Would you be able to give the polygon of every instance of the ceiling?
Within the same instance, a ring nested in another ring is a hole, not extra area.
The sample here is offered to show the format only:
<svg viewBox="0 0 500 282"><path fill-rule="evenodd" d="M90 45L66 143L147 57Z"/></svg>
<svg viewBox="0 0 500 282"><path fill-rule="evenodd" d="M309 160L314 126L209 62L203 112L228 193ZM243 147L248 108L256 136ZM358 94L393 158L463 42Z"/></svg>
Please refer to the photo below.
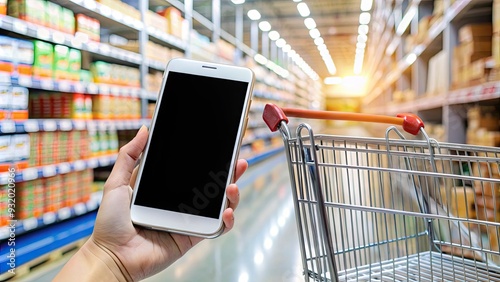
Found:
<svg viewBox="0 0 500 282"><path fill-rule="evenodd" d="M309 6L310 15L315 21L333 60L337 70L336 76L348 76L353 75L354 60L358 31L361 0L301 0ZM262 15L261 20L266 20L270 22L272 29L278 31L280 35L322 79L331 75L328 71L326 66L304 23L304 19L300 15L297 9L297 3L292 0L246 0L243 6L243 41L245 45L251 47L251 21L246 15L249 9L257 9ZM230 0L220 0L221 10L221 28L235 37L236 7ZM205 0L201 1L195 0L192 5L195 12L210 20L212 16L212 0ZM203 27L193 20L193 27L203 35ZM259 30L259 47L262 41L262 36ZM206 35L210 37L212 32L208 30Z"/></svg>

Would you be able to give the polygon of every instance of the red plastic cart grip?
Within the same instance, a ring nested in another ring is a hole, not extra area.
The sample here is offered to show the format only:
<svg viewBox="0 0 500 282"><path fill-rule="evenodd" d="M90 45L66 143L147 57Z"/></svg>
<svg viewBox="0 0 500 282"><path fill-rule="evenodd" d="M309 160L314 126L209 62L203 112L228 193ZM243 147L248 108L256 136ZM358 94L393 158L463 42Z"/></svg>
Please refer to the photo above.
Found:
<svg viewBox="0 0 500 282"><path fill-rule="evenodd" d="M266 103L263 113L263 119L271 131L273 132L277 131L279 126L282 121L284 121L288 124L288 119L287 117L281 108L274 104L272 104L268 103L267 105Z"/></svg>
<svg viewBox="0 0 500 282"><path fill-rule="evenodd" d="M424 127L424 123L417 115L409 113L401 113L394 117L382 115L377 115L347 112L325 111L290 108L281 108L273 104L269 103L264 107L263 118L264 120L272 132L276 131L282 121L288 122L287 116L294 117L316 119L345 120L355 121L374 122L401 125L405 131L416 136L422 127Z"/></svg>

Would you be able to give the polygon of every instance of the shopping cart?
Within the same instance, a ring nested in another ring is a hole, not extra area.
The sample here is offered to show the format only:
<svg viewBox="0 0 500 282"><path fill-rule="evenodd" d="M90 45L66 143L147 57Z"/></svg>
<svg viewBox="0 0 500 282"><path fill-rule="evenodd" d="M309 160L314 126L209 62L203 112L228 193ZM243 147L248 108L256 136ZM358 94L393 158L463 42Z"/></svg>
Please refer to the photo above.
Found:
<svg viewBox="0 0 500 282"><path fill-rule="evenodd" d="M284 142L292 189L305 281L500 281L500 254L499 250L500 220L500 148L438 142L428 136L419 117L411 114L401 114L394 117L349 113L282 108L272 104L266 104L262 117L272 132L279 130ZM364 121L393 124L385 130L385 137L358 137L315 134L310 124L303 119L330 119ZM293 136L288 126L288 117L296 117L299 123Z"/></svg>

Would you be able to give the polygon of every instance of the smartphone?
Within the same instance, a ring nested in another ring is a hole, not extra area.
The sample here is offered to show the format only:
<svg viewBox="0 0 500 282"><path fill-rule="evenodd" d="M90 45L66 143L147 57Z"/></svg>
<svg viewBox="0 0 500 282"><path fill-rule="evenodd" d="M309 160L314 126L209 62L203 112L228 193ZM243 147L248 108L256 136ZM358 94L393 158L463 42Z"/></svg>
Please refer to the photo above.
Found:
<svg viewBox="0 0 500 282"><path fill-rule="evenodd" d="M222 215L228 204L225 191L227 186L234 182L234 173L243 136L246 128L253 90L254 74L250 68L181 58L176 58L169 61L164 72L161 89L156 104L149 131L148 141L141 157L131 203L131 218L133 223L147 228L213 239L223 233L224 227Z"/></svg>

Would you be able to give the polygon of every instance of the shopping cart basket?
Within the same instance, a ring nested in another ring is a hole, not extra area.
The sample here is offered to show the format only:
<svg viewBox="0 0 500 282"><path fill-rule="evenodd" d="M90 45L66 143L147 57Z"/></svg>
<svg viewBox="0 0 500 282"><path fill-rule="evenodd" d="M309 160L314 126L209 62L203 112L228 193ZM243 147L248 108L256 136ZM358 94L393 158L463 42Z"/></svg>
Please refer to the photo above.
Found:
<svg viewBox="0 0 500 282"><path fill-rule="evenodd" d="M279 130L283 138L291 182L305 281L500 281L500 254L499 250L500 220L500 148L438 142L428 136L420 117L409 114L401 114L394 117L349 113L282 108L272 104L266 104L262 117L272 132ZM333 119L391 123L382 138L315 134L307 119ZM288 116L301 120L293 134L288 127Z"/></svg>

